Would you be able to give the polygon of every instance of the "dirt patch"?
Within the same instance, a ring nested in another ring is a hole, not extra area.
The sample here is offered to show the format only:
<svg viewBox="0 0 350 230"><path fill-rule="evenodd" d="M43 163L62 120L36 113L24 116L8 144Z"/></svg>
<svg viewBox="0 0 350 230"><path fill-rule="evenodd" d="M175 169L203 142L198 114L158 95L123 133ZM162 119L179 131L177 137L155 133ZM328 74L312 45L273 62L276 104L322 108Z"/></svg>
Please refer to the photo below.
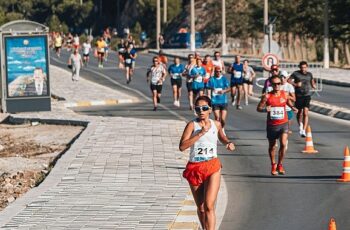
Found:
<svg viewBox="0 0 350 230"><path fill-rule="evenodd" d="M74 138L81 133L84 127L78 126L48 125L40 124L36 123L35 125L28 124L16 125L0 124L0 210L4 209L7 205L25 193L31 188L34 187L44 180L46 176L50 171L54 162L69 145Z"/></svg>

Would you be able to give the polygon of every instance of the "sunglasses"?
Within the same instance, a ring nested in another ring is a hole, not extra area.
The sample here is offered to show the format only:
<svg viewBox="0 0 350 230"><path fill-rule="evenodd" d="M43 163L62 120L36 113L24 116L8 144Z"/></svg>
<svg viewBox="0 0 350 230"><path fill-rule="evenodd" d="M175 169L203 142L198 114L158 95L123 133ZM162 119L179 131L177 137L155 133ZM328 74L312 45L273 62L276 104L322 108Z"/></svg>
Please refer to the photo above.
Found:
<svg viewBox="0 0 350 230"><path fill-rule="evenodd" d="M272 86L276 86L279 85L277 86L281 85L281 82L277 83L272 83Z"/></svg>
<svg viewBox="0 0 350 230"><path fill-rule="evenodd" d="M204 112L209 110L211 108L207 105L203 105L205 106L197 106L195 107L195 111L196 113L200 113L202 110Z"/></svg>
<svg viewBox="0 0 350 230"><path fill-rule="evenodd" d="M213 71L216 73L221 73L223 71Z"/></svg>
<svg viewBox="0 0 350 230"><path fill-rule="evenodd" d="M272 72L278 72L278 69L274 69L272 70L270 71Z"/></svg>

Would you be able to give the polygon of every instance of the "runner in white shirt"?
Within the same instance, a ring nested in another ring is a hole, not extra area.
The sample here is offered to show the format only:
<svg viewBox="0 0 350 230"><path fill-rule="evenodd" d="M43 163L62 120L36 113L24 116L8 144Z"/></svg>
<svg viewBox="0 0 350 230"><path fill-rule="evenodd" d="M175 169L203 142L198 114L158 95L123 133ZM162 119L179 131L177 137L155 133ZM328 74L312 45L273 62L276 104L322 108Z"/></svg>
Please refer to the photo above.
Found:
<svg viewBox="0 0 350 230"><path fill-rule="evenodd" d="M148 84L150 81L150 88L152 92L153 97L153 101L154 107L153 111L156 111L158 103L160 103L160 99L161 95L163 82L165 81L166 74L166 70L162 64L160 64L158 57L154 57L153 60L153 64L149 71L147 73L147 80Z"/></svg>
<svg viewBox="0 0 350 230"><path fill-rule="evenodd" d="M82 46L83 50L83 62L85 65L86 66L88 65L90 52L91 52L91 45L89 41L90 40L86 40L83 44Z"/></svg>
<svg viewBox="0 0 350 230"><path fill-rule="evenodd" d="M226 73L225 68L224 62L221 58L221 55L219 51L215 51L214 54L214 60L213 58L212 62L214 66L212 74L212 76L214 75L214 71L215 67L220 67L220 68L222 72L222 74L225 74Z"/></svg>

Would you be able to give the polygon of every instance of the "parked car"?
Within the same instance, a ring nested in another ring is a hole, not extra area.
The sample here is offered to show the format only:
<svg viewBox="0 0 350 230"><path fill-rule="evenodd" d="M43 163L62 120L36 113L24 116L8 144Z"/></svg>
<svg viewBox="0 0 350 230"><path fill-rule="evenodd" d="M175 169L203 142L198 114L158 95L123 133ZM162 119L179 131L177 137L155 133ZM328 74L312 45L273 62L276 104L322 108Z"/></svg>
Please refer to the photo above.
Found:
<svg viewBox="0 0 350 230"><path fill-rule="evenodd" d="M190 46L190 33L177 33L171 37L166 43L164 46L166 48L189 48ZM195 47L197 48L201 48L202 44L202 38L200 33L198 32L196 32L195 37Z"/></svg>

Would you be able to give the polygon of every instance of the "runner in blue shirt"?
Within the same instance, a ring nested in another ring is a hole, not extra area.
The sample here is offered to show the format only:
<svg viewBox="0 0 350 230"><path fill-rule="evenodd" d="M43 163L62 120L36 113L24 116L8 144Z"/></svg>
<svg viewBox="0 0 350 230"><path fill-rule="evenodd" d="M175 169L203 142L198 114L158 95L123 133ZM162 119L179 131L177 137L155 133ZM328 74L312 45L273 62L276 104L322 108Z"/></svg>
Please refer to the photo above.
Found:
<svg viewBox="0 0 350 230"><path fill-rule="evenodd" d="M203 95L204 87L204 82L203 80L206 74L206 70L202 66L202 61L199 57L197 60L196 58L196 66L193 68L192 69L190 73L190 76L193 77L193 85L192 83L193 97L195 101L196 99L196 98Z"/></svg>
<svg viewBox="0 0 350 230"><path fill-rule="evenodd" d="M240 60L240 56L238 54L235 58L235 61L230 68L231 78L231 82L230 86L231 86L231 100L233 107L236 103L236 108L240 110L242 109L241 105L240 104L242 91L243 79L243 65ZM235 99L236 93L237 93L237 98L235 102Z"/></svg>
<svg viewBox="0 0 350 230"><path fill-rule="evenodd" d="M215 67L214 72L214 77L211 77L208 83L209 92L208 90L208 92L211 97L212 103L212 107L214 112L215 120L220 121L223 128L225 126L225 122L227 115L227 107L228 101L226 93L230 91L229 83L227 79L223 76L220 67Z"/></svg>
<svg viewBox="0 0 350 230"><path fill-rule="evenodd" d="M180 63L180 59L179 57L175 57L174 59L174 63L173 64L169 66L168 71L171 77L171 84L173 89L174 105L178 107L180 107L181 88L182 86L182 74L183 74L185 70L185 66L184 65Z"/></svg>

